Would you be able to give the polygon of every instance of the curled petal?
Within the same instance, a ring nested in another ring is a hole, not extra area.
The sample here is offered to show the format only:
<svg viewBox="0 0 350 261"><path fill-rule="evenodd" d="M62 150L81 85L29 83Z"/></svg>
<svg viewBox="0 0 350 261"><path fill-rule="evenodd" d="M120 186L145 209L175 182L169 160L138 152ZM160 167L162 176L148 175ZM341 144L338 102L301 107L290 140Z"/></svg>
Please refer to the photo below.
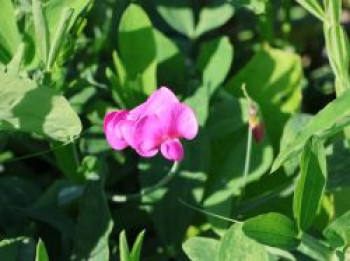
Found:
<svg viewBox="0 0 350 261"><path fill-rule="evenodd" d="M182 160L184 155L184 151L183 147L181 143L178 139L171 139L164 141L161 145L161 152L163 156L167 159L175 161L180 161Z"/></svg>
<svg viewBox="0 0 350 261"><path fill-rule="evenodd" d="M160 121L156 115L152 114L151 115L147 115L139 120L136 124L134 130L133 134L133 138L134 146L137 152L142 156L146 157L150 157L154 156L158 153L158 149L162 141L164 134L162 126L162 122Z"/></svg>
<svg viewBox="0 0 350 261"><path fill-rule="evenodd" d="M197 135L199 127L195 114L192 109L188 106L182 103L177 104L173 105L170 114L167 116L164 115L161 120L168 124L166 128L169 136L176 138L185 138L191 140Z"/></svg>
<svg viewBox="0 0 350 261"><path fill-rule="evenodd" d="M128 147L128 143L125 141L119 128L119 123L124 120L125 120L128 114L128 111L119 111L115 112L107 113L104 119L104 131L108 142L111 147L117 150L121 150L127 147Z"/></svg>

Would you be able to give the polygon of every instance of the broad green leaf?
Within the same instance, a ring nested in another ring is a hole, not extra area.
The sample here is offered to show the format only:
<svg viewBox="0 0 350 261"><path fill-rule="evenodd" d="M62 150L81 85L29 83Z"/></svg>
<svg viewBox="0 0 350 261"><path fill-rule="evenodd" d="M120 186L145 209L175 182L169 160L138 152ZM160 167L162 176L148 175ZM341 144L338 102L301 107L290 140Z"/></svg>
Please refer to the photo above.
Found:
<svg viewBox="0 0 350 261"><path fill-rule="evenodd" d="M0 0L1 11L0 20L0 61L5 64L10 61L13 55L17 49L21 41L21 38L18 30L14 7L13 5L13 1L9 0Z"/></svg>
<svg viewBox="0 0 350 261"><path fill-rule="evenodd" d="M103 171L96 157L89 156L84 159L82 165L82 169L85 169L85 176L87 180L83 196L80 203L79 209L79 213L76 227L74 245L74 256L79 260L89 260L93 261L102 260L108 260L109 256L109 236L113 227L113 223L109 209L104 189L104 182Z"/></svg>
<svg viewBox="0 0 350 261"><path fill-rule="evenodd" d="M295 138L293 142L289 144L289 146L282 150L274 162L271 172L277 170L284 162L298 154L302 149L307 140L314 135L324 137L328 137L333 135L338 132L342 131L344 127L350 124L350 89L343 94L335 100L330 103L316 115L312 117L312 118L301 133Z"/></svg>
<svg viewBox="0 0 350 261"><path fill-rule="evenodd" d="M128 245L125 231L123 230L119 235L119 244L120 260L123 261L131 261L130 256L129 246Z"/></svg>
<svg viewBox="0 0 350 261"><path fill-rule="evenodd" d="M299 110L301 99L301 94L300 85L303 75L300 57L292 53L272 48L268 46L264 46L252 59L227 85L229 91L234 94L238 95L242 95L242 85L246 83L246 88L250 96L257 102L261 109L262 114L266 127L266 133L271 140L275 148L279 148L280 138L285 124L291 114Z"/></svg>
<svg viewBox="0 0 350 261"><path fill-rule="evenodd" d="M218 251L220 246L220 242L217 240L209 238L199 237L195 237L188 239L182 246L183 250L191 261L217 261L218 259Z"/></svg>
<svg viewBox="0 0 350 261"><path fill-rule="evenodd" d="M296 0L297 2L312 14L316 17L322 21L323 20L325 20L325 13L321 5L320 4L319 0Z"/></svg>
<svg viewBox="0 0 350 261"><path fill-rule="evenodd" d="M216 89L223 83L231 67L233 59L233 48L228 37L222 37L210 41L203 44L200 50L200 55L197 61L197 69L202 72L203 84L208 88L210 97Z"/></svg>
<svg viewBox="0 0 350 261"><path fill-rule="evenodd" d="M50 46L50 38L47 20L44 12L41 0L33 0L32 3L32 10L34 23L35 31L35 36L36 44L39 50L39 52L41 56L42 61L46 64L48 61L49 52Z"/></svg>
<svg viewBox="0 0 350 261"><path fill-rule="evenodd" d="M318 210L325 187L327 176L326 157L322 141L316 138L312 138L305 144L301 159L300 170L300 175L297 182L294 194L293 207L294 216L299 229L306 231L312 224Z"/></svg>
<svg viewBox="0 0 350 261"><path fill-rule="evenodd" d="M190 210L184 206L179 202L179 198L191 204L195 205L202 201L204 190L204 186L210 164L210 145L205 130L202 130L195 140L184 142L185 152L185 158L181 163L180 168L176 175L170 183L163 187L158 189L142 198L143 205L147 212L149 212L159 239L164 243L173 247L179 247L183 239L189 225L197 213ZM157 183L171 168L160 156L140 165L141 174L140 175L141 188L149 187ZM176 225L169 226L169 220L174 218L174 213L176 213Z"/></svg>
<svg viewBox="0 0 350 261"><path fill-rule="evenodd" d="M157 7L158 12L167 23L174 29L180 33L190 38L195 38L195 15L193 9L194 5L194 1L192 0L175 1L169 0L158 0L153 2Z"/></svg>
<svg viewBox="0 0 350 261"><path fill-rule="evenodd" d="M141 256L141 252L144 238L145 234L145 231L142 231L137 237L132 248L130 255L130 260L133 261L140 261Z"/></svg>
<svg viewBox="0 0 350 261"><path fill-rule="evenodd" d="M232 261L234 260L247 261L257 260L262 261L268 261L269 259L268 254L264 246L260 244L246 236L242 230L243 224L235 224L230 228L221 240L221 243L219 249L219 259L217 260L224 261Z"/></svg>
<svg viewBox="0 0 350 261"><path fill-rule="evenodd" d="M82 126L79 117L72 109L66 99L48 87L43 86L39 86L33 81L29 79L14 77L6 74L0 73L0 96L2 97L0 101L0 130L17 130L30 133L36 133L57 141L66 142L70 141L81 133Z"/></svg>
<svg viewBox="0 0 350 261"><path fill-rule="evenodd" d="M40 238L36 248L36 254L35 261L49 261L49 259L46 248L42 240Z"/></svg>
<svg viewBox="0 0 350 261"><path fill-rule="evenodd" d="M157 88L156 77L157 53L153 28L150 20L144 10L137 5L131 4L126 10L123 15L119 27L119 50L121 62L124 67L126 76L126 82L123 87L123 92L129 92L129 97L131 100L131 105L135 105L143 101L145 97L151 94Z"/></svg>
<svg viewBox="0 0 350 261"><path fill-rule="evenodd" d="M336 219L329 225L327 227L323 232L323 233L327 239L330 245L335 248L342 247L349 247L350 245L350 211L349 211L344 214Z"/></svg>
<svg viewBox="0 0 350 261"><path fill-rule="evenodd" d="M283 133L280 144L280 151L281 151L288 147L290 143L292 143L297 136L303 131L305 127L312 117L312 115L300 113L297 113L292 116L285 125ZM293 157L291 158L285 162L283 166L286 173L289 176L294 174L296 170L299 166L299 158L297 157Z"/></svg>
<svg viewBox="0 0 350 261"><path fill-rule="evenodd" d="M249 219L244 222L243 229L244 233L251 238L263 244L288 250L293 249L297 247L299 243L298 236L298 232L295 226L294 222L287 217L281 214L277 213L269 213L267 214L263 214Z"/></svg>
<svg viewBox="0 0 350 261"><path fill-rule="evenodd" d="M235 8L232 3L220 0L216 0L204 7L201 11L199 15L199 21L196 27L196 32L195 30L196 38L207 32L223 25L233 16Z"/></svg>
<svg viewBox="0 0 350 261"><path fill-rule="evenodd" d="M173 88L182 92L182 93L186 91L186 80L187 70L185 62L185 57L180 51L178 47L171 39L166 37L161 31L155 30L155 41L157 48L157 73L159 86L163 86L165 85Z"/></svg>

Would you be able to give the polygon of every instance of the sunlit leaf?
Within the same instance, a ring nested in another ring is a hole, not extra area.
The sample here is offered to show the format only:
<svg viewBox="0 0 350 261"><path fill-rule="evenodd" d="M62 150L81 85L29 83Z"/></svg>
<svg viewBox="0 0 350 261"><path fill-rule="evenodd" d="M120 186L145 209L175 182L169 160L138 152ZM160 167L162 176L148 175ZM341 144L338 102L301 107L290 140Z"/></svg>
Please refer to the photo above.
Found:
<svg viewBox="0 0 350 261"><path fill-rule="evenodd" d="M38 86L33 80L10 76L6 74L0 73L0 96L2 97L0 101L0 130L16 130L31 133L36 133L57 141L67 142L78 136L82 130L82 126L79 118L70 106L66 99L48 87L42 86Z"/></svg>

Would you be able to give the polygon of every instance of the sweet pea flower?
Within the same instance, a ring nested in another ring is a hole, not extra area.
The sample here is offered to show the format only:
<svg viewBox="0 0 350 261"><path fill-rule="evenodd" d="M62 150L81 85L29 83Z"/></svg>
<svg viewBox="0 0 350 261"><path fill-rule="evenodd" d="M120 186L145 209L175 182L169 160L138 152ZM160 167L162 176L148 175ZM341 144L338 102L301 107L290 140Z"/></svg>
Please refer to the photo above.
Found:
<svg viewBox="0 0 350 261"><path fill-rule="evenodd" d="M165 158L175 161L182 161L184 154L184 149L179 139L184 138L189 140L194 139L198 132L198 123L195 115L192 109L185 104L180 102L170 89L163 87L156 91L142 104L131 110L123 110L107 113L104 120L104 130L107 140L111 147L117 150L122 150L128 147L133 148L140 155L144 157L153 157L160 151Z"/></svg>

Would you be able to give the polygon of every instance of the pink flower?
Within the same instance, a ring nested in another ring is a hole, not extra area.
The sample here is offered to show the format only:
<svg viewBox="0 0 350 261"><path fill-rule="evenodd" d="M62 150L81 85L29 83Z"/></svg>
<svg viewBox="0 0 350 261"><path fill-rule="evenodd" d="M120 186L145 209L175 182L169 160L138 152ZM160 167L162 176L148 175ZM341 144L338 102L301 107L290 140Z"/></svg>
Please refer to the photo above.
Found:
<svg viewBox="0 0 350 261"><path fill-rule="evenodd" d="M198 132L198 123L195 115L191 108L183 103L180 103L176 96L167 87L162 87L151 95L146 102L129 111L124 110L107 113L104 120L104 129L107 140L111 147L117 150L121 150L130 146L140 155L144 157L153 157L160 151L164 157L170 160L179 161L183 160L184 150L180 141L181 137L189 140L194 139Z"/></svg>

